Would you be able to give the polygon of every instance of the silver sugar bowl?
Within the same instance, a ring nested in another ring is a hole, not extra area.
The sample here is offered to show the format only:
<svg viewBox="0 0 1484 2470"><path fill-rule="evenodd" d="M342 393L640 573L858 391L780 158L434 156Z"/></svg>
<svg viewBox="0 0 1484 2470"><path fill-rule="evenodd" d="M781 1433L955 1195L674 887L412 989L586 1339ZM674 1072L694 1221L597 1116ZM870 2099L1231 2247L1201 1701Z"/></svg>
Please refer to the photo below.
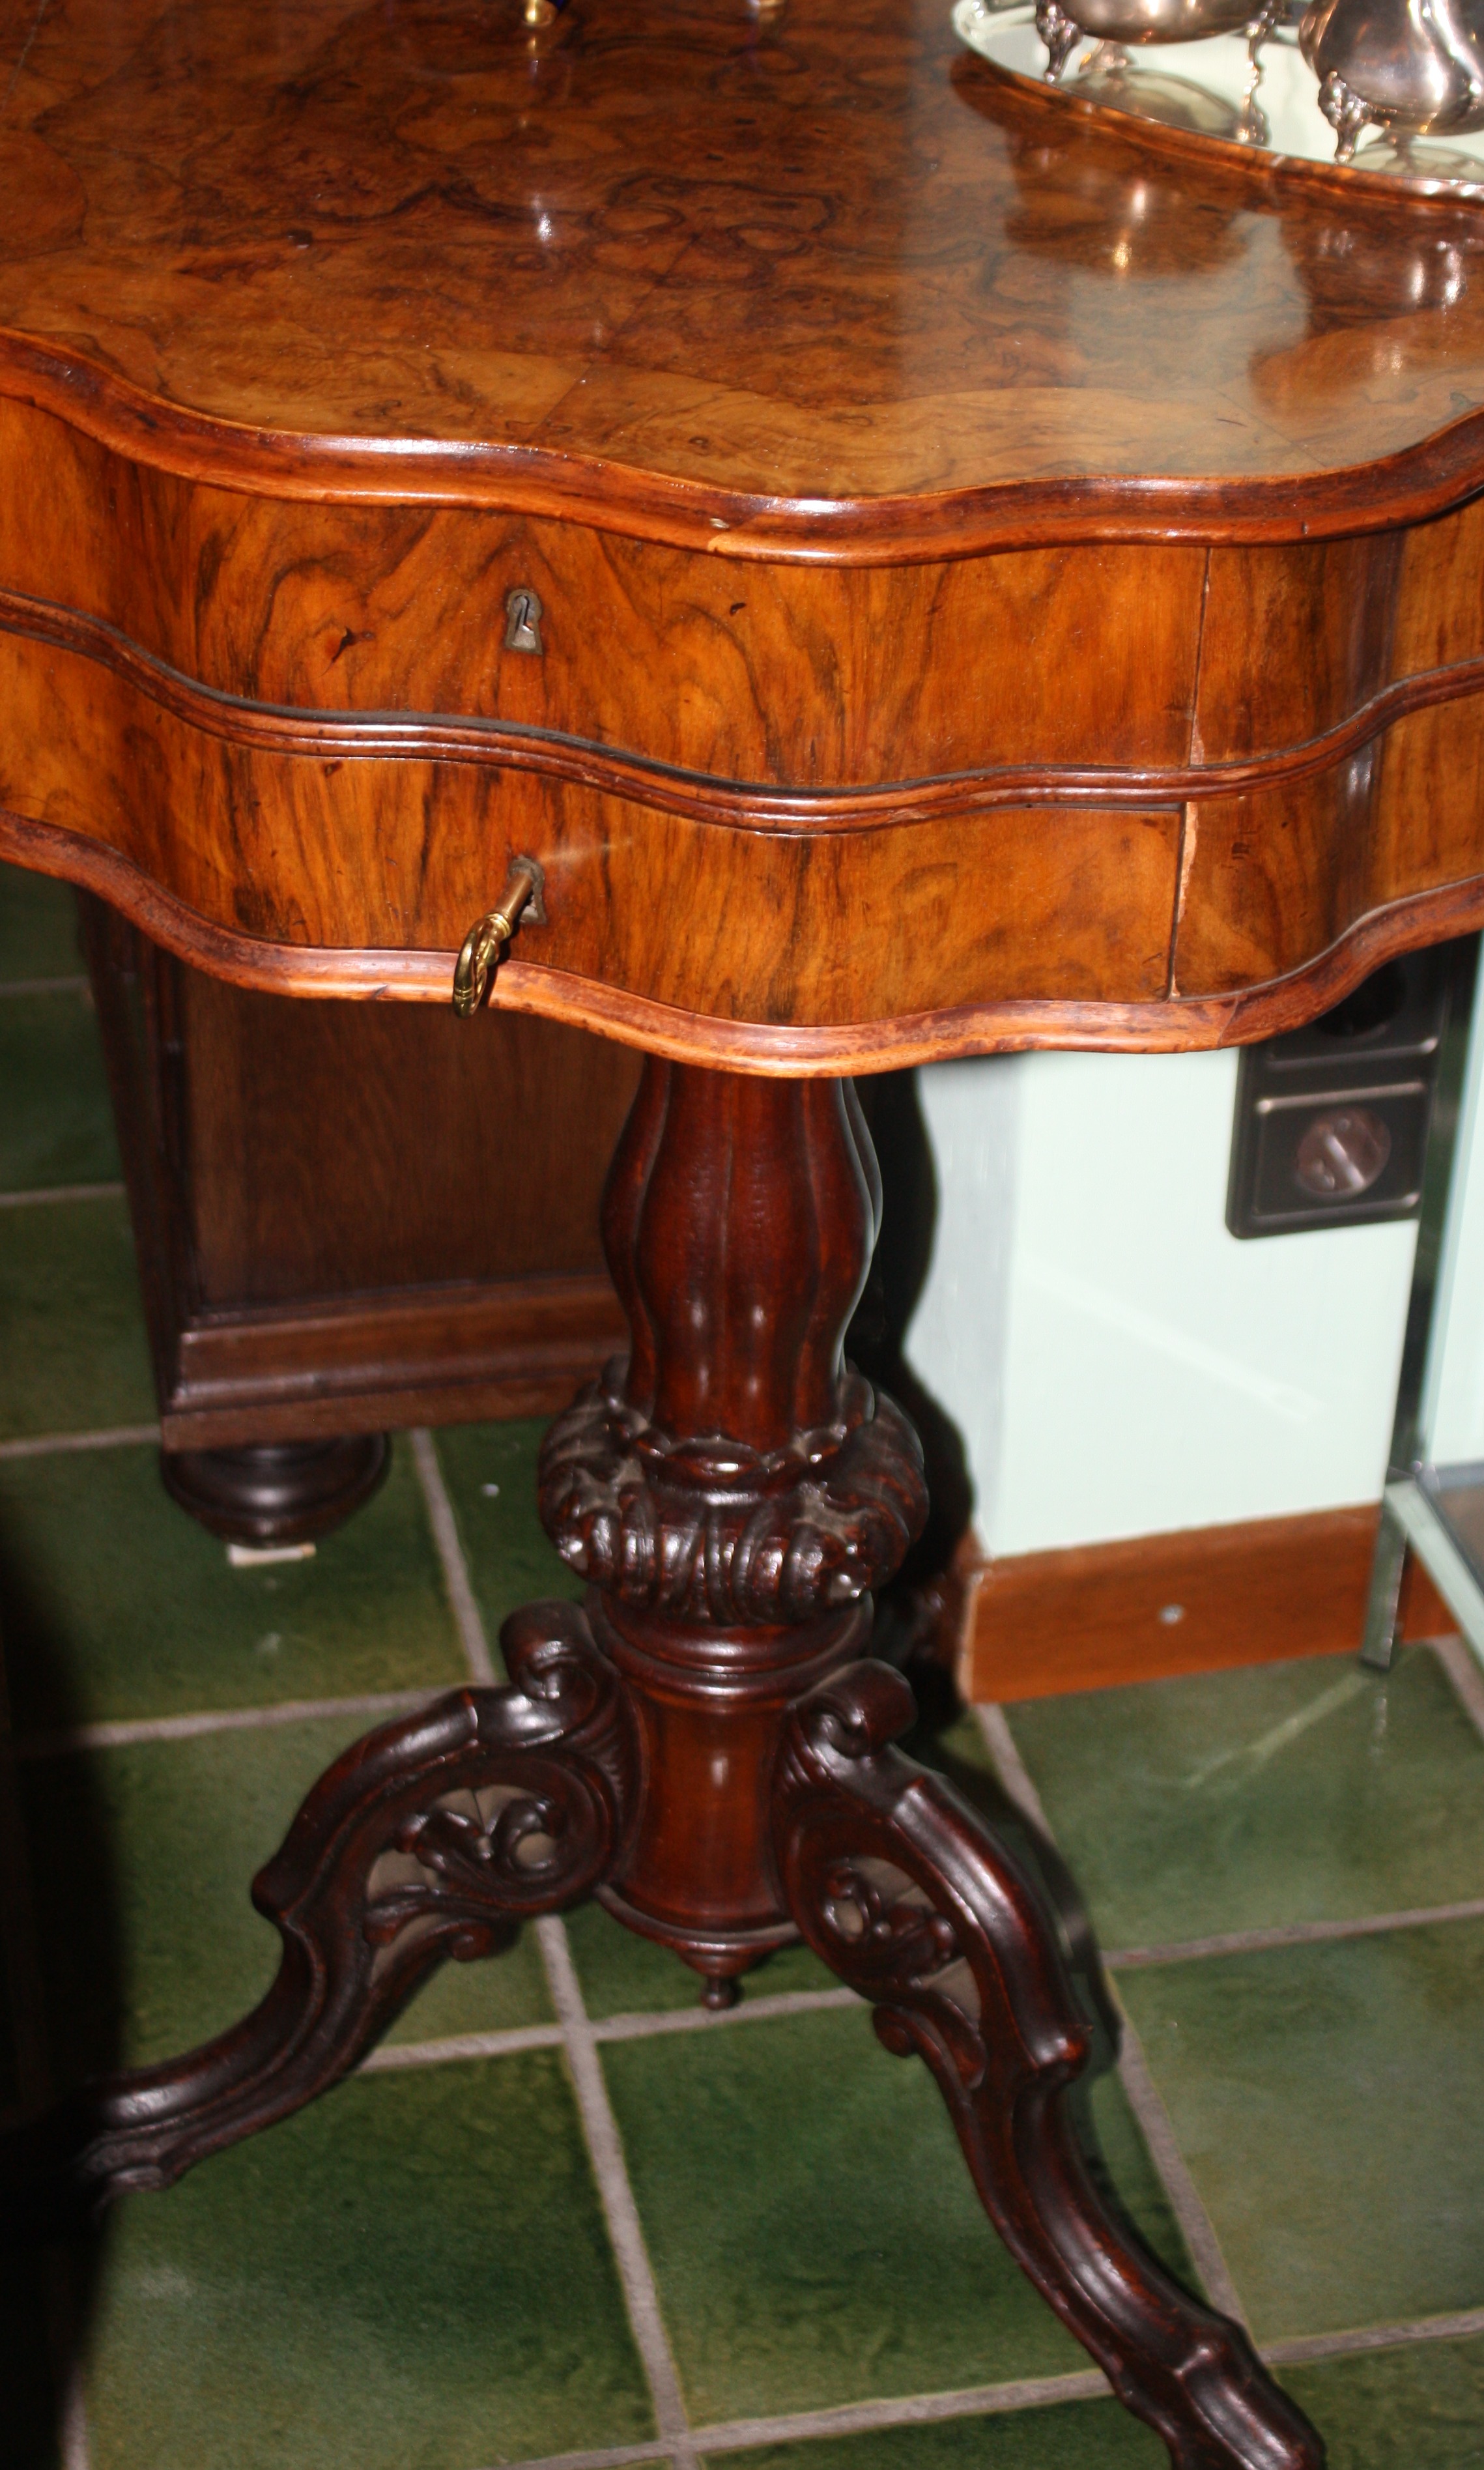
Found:
<svg viewBox="0 0 1484 2470"><path fill-rule="evenodd" d="M1171 44L1247 30L1256 17L1266 13L1251 0L1073 0L1074 14L1062 9L1059 0L1043 0L1036 16L1037 29L1053 58L1047 75L1057 79L1072 49L1084 38L1121 45ZM1056 31L1068 30L1058 57L1047 24L1054 19L1060 21Z"/></svg>
<svg viewBox="0 0 1484 2470"><path fill-rule="evenodd" d="M1350 161L1362 129L1375 125L1404 150L1414 137L1462 133L1484 127L1484 0L1311 0L1299 25L1302 53L1320 82L1320 106L1337 134L1337 160Z"/></svg>

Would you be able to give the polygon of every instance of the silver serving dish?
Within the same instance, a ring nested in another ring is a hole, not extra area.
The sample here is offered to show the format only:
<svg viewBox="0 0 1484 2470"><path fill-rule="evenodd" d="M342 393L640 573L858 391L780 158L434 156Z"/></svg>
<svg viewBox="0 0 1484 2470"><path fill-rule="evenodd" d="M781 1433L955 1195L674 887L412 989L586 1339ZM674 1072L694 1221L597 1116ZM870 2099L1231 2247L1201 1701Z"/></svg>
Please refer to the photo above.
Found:
<svg viewBox="0 0 1484 2470"><path fill-rule="evenodd" d="M1472 203L1484 197L1484 0L1310 0L1307 8L1278 0L1257 16L1245 0L955 0L952 22L962 40L1013 81L1048 85L1074 106L1152 123L1178 135L1232 144L1271 158L1275 176L1285 179L1326 164L1333 177ZM1356 153L1357 140L1368 127L1379 134Z"/></svg>
<svg viewBox="0 0 1484 2470"><path fill-rule="evenodd" d="M1312 0L1300 24L1300 48L1320 82L1320 106L1337 133L1337 159L1348 162L1363 128L1372 125L1403 141L1434 133L1455 135L1484 128L1484 0Z"/></svg>

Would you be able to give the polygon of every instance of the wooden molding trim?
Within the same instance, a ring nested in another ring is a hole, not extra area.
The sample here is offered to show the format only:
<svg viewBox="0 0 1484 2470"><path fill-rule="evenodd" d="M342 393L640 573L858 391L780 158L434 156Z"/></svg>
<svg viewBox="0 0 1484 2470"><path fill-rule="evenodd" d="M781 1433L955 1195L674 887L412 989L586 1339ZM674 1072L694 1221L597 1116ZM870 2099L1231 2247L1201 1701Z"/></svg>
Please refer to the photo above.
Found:
<svg viewBox="0 0 1484 2470"><path fill-rule="evenodd" d="M132 462L246 493L322 503L377 501L485 507L580 519L594 527L731 558L858 566L975 554L987 549L1110 540L1213 543L1317 540L1412 524L1458 505L1484 484L1484 413L1471 411L1410 448L1357 466L1326 471L1239 478L1055 477L910 495L805 500L737 491L565 449L445 438L317 434L252 427L191 408L134 385L87 357L9 328L0 328L0 392L57 416Z"/></svg>
<svg viewBox="0 0 1484 2470"><path fill-rule="evenodd" d="M212 1448L558 1411L625 1340L628 1329L607 1275L570 1273L490 1286L450 1286L236 1313L209 1311L163 1335L162 1440L168 1449Z"/></svg>
<svg viewBox="0 0 1484 2470"><path fill-rule="evenodd" d="M1380 1503L1273 1520L1254 1521L991 1560L970 1537L960 1558L967 1582L959 1667L960 1686L968 1699L1009 1702L1242 1666L1354 1651L1359 1646ZM1409 1558L1403 1591L1400 1636L1412 1640L1452 1633L1457 1624L1419 1564ZM1172 1606L1182 1607L1179 1620L1160 1618Z"/></svg>
<svg viewBox="0 0 1484 2470"><path fill-rule="evenodd" d="M812 836L1026 805L1143 809L1249 795L1295 784L1350 762L1405 716L1484 692L1484 656L1398 678L1322 734L1260 757L1200 765L1022 764L985 767L869 786L781 786L768 781L725 780L553 729L493 718L396 710L359 713L259 702L202 683L168 664L102 618L0 587L0 630L66 650L104 667L192 729L226 743L304 758L348 760L381 757L453 762L558 779L702 823Z"/></svg>
<svg viewBox="0 0 1484 2470"><path fill-rule="evenodd" d="M513 958L499 970L495 999L500 1008L568 1023L676 1061L779 1077L870 1074L964 1056L1038 1048L1114 1052L1191 1051L1244 1044L1299 1026L1338 1001L1386 958L1484 926L1484 875L1446 885L1371 912L1301 971L1232 994L1116 1003L1013 998L866 1022L820 1025L704 1018L630 991ZM452 950L382 950L287 944L247 936L203 918L114 849L72 830L0 808L0 858L65 880L104 899L155 943L197 968L240 986L302 997L449 1002L455 956Z"/></svg>

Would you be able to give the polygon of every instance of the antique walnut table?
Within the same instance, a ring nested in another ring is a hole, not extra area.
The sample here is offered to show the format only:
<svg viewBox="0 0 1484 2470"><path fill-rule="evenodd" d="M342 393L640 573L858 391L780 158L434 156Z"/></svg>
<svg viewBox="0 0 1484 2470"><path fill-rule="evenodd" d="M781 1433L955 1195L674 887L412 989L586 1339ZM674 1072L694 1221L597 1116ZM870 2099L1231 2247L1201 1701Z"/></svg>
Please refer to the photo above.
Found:
<svg viewBox="0 0 1484 2470"><path fill-rule="evenodd" d="M465 999L588 1025L650 1056L606 1191L604 1237L633 1341L553 1428L541 1466L542 1517L591 1595L507 1622L508 1689L467 1689L367 1737L318 1784L253 1892L285 1941L279 1979L252 2017L180 2062L101 2086L49 2133L75 2188L154 2185L316 2094L354 2064L429 1966L497 1952L522 1919L590 1896L695 1966L717 2002L765 1951L800 1934L874 2006L880 2039L933 2068L985 2204L1020 2264L1184 2469L1316 2465L1323 2449L1234 2328L1176 2289L1102 2209L1061 2102L1088 2049L1053 1923L1007 1851L953 1793L892 1746L912 1712L900 1675L867 1657L871 1601L925 1516L920 1454L905 1418L842 1363L841 1339L871 1250L880 1191L849 1073L1016 1046L1171 1050L1263 1037L1317 1014L1388 953L1484 922L1484 225L1273 166L1149 150L1005 87L955 44L941 0L797 0L766 19L736 0L582 0L539 33L505 0L74 0L38 19L11 11L0 175L0 855L86 886L183 959L246 988L447 1004L462 944ZM522 1139L519 1110L485 1128L491 1179Z"/></svg>

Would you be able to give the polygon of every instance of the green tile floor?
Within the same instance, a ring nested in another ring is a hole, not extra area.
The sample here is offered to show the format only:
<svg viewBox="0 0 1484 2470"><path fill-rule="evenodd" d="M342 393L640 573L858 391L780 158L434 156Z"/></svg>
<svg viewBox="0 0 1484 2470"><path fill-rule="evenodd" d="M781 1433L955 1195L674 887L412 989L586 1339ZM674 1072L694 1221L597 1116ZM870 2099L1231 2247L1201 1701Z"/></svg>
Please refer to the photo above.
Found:
<svg viewBox="0 0 1484 2470"><path fill-rule="evenodd" d="M761 1969L733 2017L704 2020L681 1966L590 1908L528 1933L505 1958L438 1975L352 2083L161 2195L125 2199L93 2247L37 2269L0 2266L0 2461L7 2470L466 2470L536 2462L692 2466L710 2456L771 2470L1158 2470L1163 2448L1122 2412L1001 2249L971 2198L947 2120L924 2070L883 2056L861 2008L798 1949ZM986 1806L1041 1808L1097 1926L1127 2020L1122 2063L1099 2073L1080 2115L1119 2204L1175 2271L1240 2310L1328 2441L1334 2470L1484 2470L1484 1687L1455 1651L1416 1650L1384 1681L1328 1659L963 1714L919 1745ZM0 1806L0 2108L97 2067L156 2059L220 2029L261 1993L277 1950L245 1888L326 1759L387 1710L464 1679L517 1601L570 1588L530 1509L537 1429L523 1423L402 1438L383 1492L310 1561L239 1569L162 1494L148 1433L152 1396L104 1086L63 892L0 873L0 1604L14 1743L13 1784Z"/></svg>

